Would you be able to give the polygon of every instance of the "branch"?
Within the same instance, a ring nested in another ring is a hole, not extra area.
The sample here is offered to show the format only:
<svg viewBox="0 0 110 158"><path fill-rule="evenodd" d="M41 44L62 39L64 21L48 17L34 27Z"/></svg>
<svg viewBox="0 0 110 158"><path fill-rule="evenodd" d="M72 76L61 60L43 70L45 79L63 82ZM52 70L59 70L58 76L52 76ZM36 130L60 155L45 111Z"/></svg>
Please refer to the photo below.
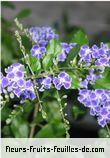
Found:
<svg viewBox="0 0 110 158"><path fill-rule="evenodd" d="M36 125L37 124L33 123L30 130L29 138L33 138L35 130ZM36 102L35 107L33 114L33 120L37 117L39 109L39 103L38 105Z"/></svg>

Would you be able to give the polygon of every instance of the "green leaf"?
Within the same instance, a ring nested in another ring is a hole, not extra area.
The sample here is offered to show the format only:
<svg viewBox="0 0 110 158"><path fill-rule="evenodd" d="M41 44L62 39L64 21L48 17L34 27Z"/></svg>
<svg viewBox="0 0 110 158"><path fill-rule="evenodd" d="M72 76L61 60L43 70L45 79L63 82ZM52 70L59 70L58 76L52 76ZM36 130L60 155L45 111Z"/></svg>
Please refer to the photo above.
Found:
<svg viewBox="0 0 110 158"><path fill-rule="evenodd" d="M107 44L110 49L110 43L107 43Z"/></svg>
<svg viewBox="0 0 110 158"><path fill-rule="evenodd" d="M56 124L48 124L42 127L42 129L37 133L35 137L40 138L50 138L63 137L63 136L65 133L65 131L63 123L58 123Z"/></svg>
<svg viewBox="0 0 110 158"><path fill-rule="evenodd" d="M61 47L59 41L54 39L55 40L51 40L48 45L47 48L46 54L42 62L44 69L48 71L48 69L49 71L51 67L52 69L53 64L53 60L57 55L58 54L61 52Z"/></svg>
<svg viewBox="0 0 110 158"><path fill-rule="evenodd" d="M10 126L6 126L8 125L5 126L2 128L3 138L10 137L8 138L12 137L12 132L11 134Z"/></svg>
<svg viewBox="0 0 110 158"><path fill-rule="evenodd" d="M74 59L78 54L80 49L79 45L76 46L76 47L72 49L68 55L67 59L67 63L71 63L69 62Z"/></svg>
<svg viewBox="0 0 110 158"><path fill-rule="evenodd" d="M7 1L8 2L5 1L3 2L1 2L2 7L13 9L15 9L15 5L11 2Z"/></svg>
<svg viewBox="0 0 110 158"><path fill-rule="evenodd" d="M80 82L78 76L77 77L74 73L73 75L73 72L67 72L72 79L71 88L72 89L76 89L80 87Z"/></svg>
<svg viewBox="0 0 110 158"><path fill-rule="evenodd" d="M23 114L26 119L28 119L28 118L30 114L34 108L34 106L29 102L31 101L26 101L24 105L23 106Z"/></svg>
<svg viewBox="0 0 110 158"><path fill-rule="evenodd" d="M38 74L39 73L41 69L41 65L40 60L39 60L31 55L29 55L29 57L30 65L33 71Z"/></svg>
<svg viewBox="0 0 110 158"><path fill-rule="evenodd" d="M99 89L97 88L102 89L100 88L105 89L110 89L110 68L107 68L104 73L103 76L104 77L96 81L95 85L94 86L95 89Z"/></svg>
<svg viewBox="0 0 110 158"><path fill-rule="evenodd" d="M77 31L74 36L71 42L76 43L80 46L87 44L89 44L89 42L86 34L80 30L81 31Z"/></svg>
<svg viewBox="0 0 110 158"><path fill-rule="evenodd" d="M72 108L72 114L75 120L83 117L86 112L84 108L83 110L80 106L75 106L75 104Z"/></svg>
<svg viewBox="0 0 110 158"><path fill-rule="evenodd" d="M26 17L30 15L31 11L30 9L24 9L18 13L15 17L16 18L21 19Z"/></svg>
<svg viewBox="0 0 110 158"><path fill-rule="evenodd" d="M27 138L29 133L29 128L27 122L23 119L23 115L22 117L20 116L18 116L12 120L11 127L12 132L15 138Z"/></svg>
<svg viewBox="0 0 110 158"><path fill-rule="evenodd" d="M9 116L10 112L11 114L11 110L8 106L7 108L8 104L7 106L5 105L6 106L2 109L1 114L1 121L5 121Z"/></svg>
<svg viewBox="0 0 110 158"><path fill-rule="evenodd" d="M50 123L55 122L61 122L61 116L59 110L59 106L57 102L55 101L46 101L46 99L43 99L43 109L46 113L47 119L46 117L47 121L48 122Z"/></svg>
<svg viewBox="0 0 110 158"><path fill-rule="evenodd" d="M105 129L100 129L98 133L100 138L106 138L110 137L108 134L107 130Z"/></svg>

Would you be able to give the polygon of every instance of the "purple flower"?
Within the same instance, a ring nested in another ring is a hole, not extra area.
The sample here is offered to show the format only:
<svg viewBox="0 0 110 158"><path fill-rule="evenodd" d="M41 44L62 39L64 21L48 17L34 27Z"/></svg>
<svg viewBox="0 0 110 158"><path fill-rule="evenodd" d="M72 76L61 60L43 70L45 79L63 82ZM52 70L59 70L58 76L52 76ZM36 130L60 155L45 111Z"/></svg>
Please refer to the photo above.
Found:
<svg viewBox="0 0 110 158"><path fill-rule="evenodd" d="M71 49L74 49L72 48L76 47L76 43L70 43L70 44L63 42L62 44L61 42L61 47L62 49L60 54L58 54L56 60L59 61L64 62L66 59L68 54L70 53Z"/></svg>
<svg viewBox="0 0 110 158"><path fill-rule="evenodd" d="M2 94L6 92L6 89L9 84L9 81L7 77L5 77L0 71L0 94Z"/></svg>
<svg viewBox="0 0 110 158"><path fill-rule="evenodd" d="M80 89L79 91L79 95L78 99L80 103L84 104L84 106L89 108L90 110L90 114L94 116L97 116L98 124L103 127L108 123L110 122L110 90L99 89L95 90Z"/></svg>
<svg viewBox="0 0 110 158"><path fill-rule="evenodd" d="M85 45L81 47L79 54L81 62L84 62L85 65L90 65L90 64L92 60L92 52L90 48L88 47L90 46Z"/></svg>
<svg viewBox="0 0 110 158"><path fill-rule="evenodd" d="M57 55L57 59L55 60L60 61L62 62L66 60L67 54L66 56L65 52L63 52Z"/></svg>
<svg viewBox="0 0 110 158"><path fill-rule="evenodd" d="M102 77L100 74L98 76L97 73L96 74L94 69L90 69L89 72L90 73L86 76L86 80L87 79L89 83L93 85L95 82L97 80Z"/></svg>
<svg viewBox="0 0 110 158"><path fill-rule="evenodd" d="M43 55L44 53L45 55L46 49L45 47L39 47L38 45L34 45L31 50L32 57L33 56L37 58L37 59L41 59Z"/></svg>
<svg viewBox="0 0 110 158"><path fill-rule="evenodd" d="M59 77L54 77L53 79L53 83L56 89L59 90L60 90L62 86L66 89L68 89L72 86L71 85L72 80L66 72L59 72L61 73L57 76Z"/></svg>
<svg viewBox="0 0 110 158"><path fill-rule="evenodd" d="M42 92L43 91L46 89L50 89L52 84L52 78L53 77L49 76L45 78L40 81L41 86L42 87L38 90Z"/></svg>
<svg viewBox="0 0 110 158"><path fill-rule="evenodd" d="M87 88L88 84L88 81L86 79L82 81L81 84L81 88Z"/></svg>

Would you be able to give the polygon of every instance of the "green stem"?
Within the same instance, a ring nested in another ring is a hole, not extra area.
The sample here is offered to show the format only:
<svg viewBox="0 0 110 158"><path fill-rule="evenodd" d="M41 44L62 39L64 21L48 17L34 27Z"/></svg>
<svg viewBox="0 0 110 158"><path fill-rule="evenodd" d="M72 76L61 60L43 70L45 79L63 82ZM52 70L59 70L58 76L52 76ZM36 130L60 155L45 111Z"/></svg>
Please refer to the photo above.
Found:
<svg viewBox="0 0 110 158"><path fill-rule="evenodd" d="M21 37L18 31L15 31L15 35L19 43L21 51L24 57L25 62L27 65L33 77L35 76L35 75L32 69L31 68L28 55L26 55L25 47L23 46ZM42 107L39 95L37 87L34 78L33 80L34 84L34 88L37 96L38 102L39 105L36 104L33 115L33 118L36 117L39 110L39 106L40 104L40 108L42 111ZM35 129L35 124L31 127L30 136L31 137L33 137Z"/></svg>
<svg viewBox="0 0 110 158"><path fill-rule="evenodd" d="M69 126L68 127L69 123L65 118L63 111L63 108L61 102L60 96L58 90L57 92L57 96L60 109L60 113L63 121L64 122L64 126L66 135L66 138L69 138L70 136L68 132Z"/></svg>

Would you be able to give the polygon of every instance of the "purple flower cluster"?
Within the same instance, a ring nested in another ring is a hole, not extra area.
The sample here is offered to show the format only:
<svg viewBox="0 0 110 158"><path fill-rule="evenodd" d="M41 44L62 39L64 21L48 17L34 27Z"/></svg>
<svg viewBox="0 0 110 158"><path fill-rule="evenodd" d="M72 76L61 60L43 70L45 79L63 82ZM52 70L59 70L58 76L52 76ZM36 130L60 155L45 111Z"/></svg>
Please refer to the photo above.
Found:
<svg viewBox="0 0 110 158"><path fill-rule="evenodd" d="M43 54L45 54L46 50L46 46L50 40L58 38L58 36L59 35L55 34L54 30L50 27L31 27L29 30L30 35L35 43L37 43L32 47L31 52L31 54L38 59L42 58Z"/></svg>
<svg viewBox="0 0 110 158"><path fill-rule="evenodd" d="M110 64L110 50L106 44L101 43L100 47L99 47L95 45L91 46L93 47L91 48L87 45L83 45L80 50L79 55L81 59L80 58L80 62L81 62L87 66L91 65L91 64L95 66L106 67L108 67Z"/></svg>
<svg viewBox="0 0 110 158"><path fill-rule="evenodd" d="M58 54L56 60L59 61L64 62L66 60L67 56L71 50L72 49L76 46L76 43L71 43L69 44L64 42L60 44L62 45L61 46L62 50L60 54Z"/></svg>
<svg viewBox="0 0 110 158"><path fill-rule="evenodd" d="M57 76L59 77L54 77L53 79L53 83L56 89L59 90L62 88L60 87L64 87L65 89L69 89L71 86L72 79L70 77L66 72L59 72L61 73Z"/></svg>
<svg viewBox="0 0 110 158"><path fill-rule="evenodd" d="M108 123L110 122L110 90L106 90L102 89L92 90L83 89L79 90L79 95L78 99L80 103L84 104L84 106L89 108L90 110L90 114L93 116L97 116L98 124L103 127Z"/></svg>
<svg viewBox="0 0 110 158"><path fill-rule="evenodd" d="M25 71L23 69L23 65L19 63L14 63L16 64L13 64L6 69L5 68L6 76L3 76L3 74L1 74L1 88L0 93L3 94L6 92L11 93L12 93L16 96L21 99L21 102L24 102L25 99L29 99L32 100L36 98L36 96L34 90L34 86L31 80L27 80L27 81L24 79L25 75Z"/></svg>
<svg viewBox="0 0 110 158"><path fill-rule="evenodd" d="M29 32L32 38L35 42L35 43L39 43L41 45L46 45L48 41L50 41L52 39L58 38L58 36L59 35L55 34L54 30L50 27L31 27L29 30Z"/></svg>

